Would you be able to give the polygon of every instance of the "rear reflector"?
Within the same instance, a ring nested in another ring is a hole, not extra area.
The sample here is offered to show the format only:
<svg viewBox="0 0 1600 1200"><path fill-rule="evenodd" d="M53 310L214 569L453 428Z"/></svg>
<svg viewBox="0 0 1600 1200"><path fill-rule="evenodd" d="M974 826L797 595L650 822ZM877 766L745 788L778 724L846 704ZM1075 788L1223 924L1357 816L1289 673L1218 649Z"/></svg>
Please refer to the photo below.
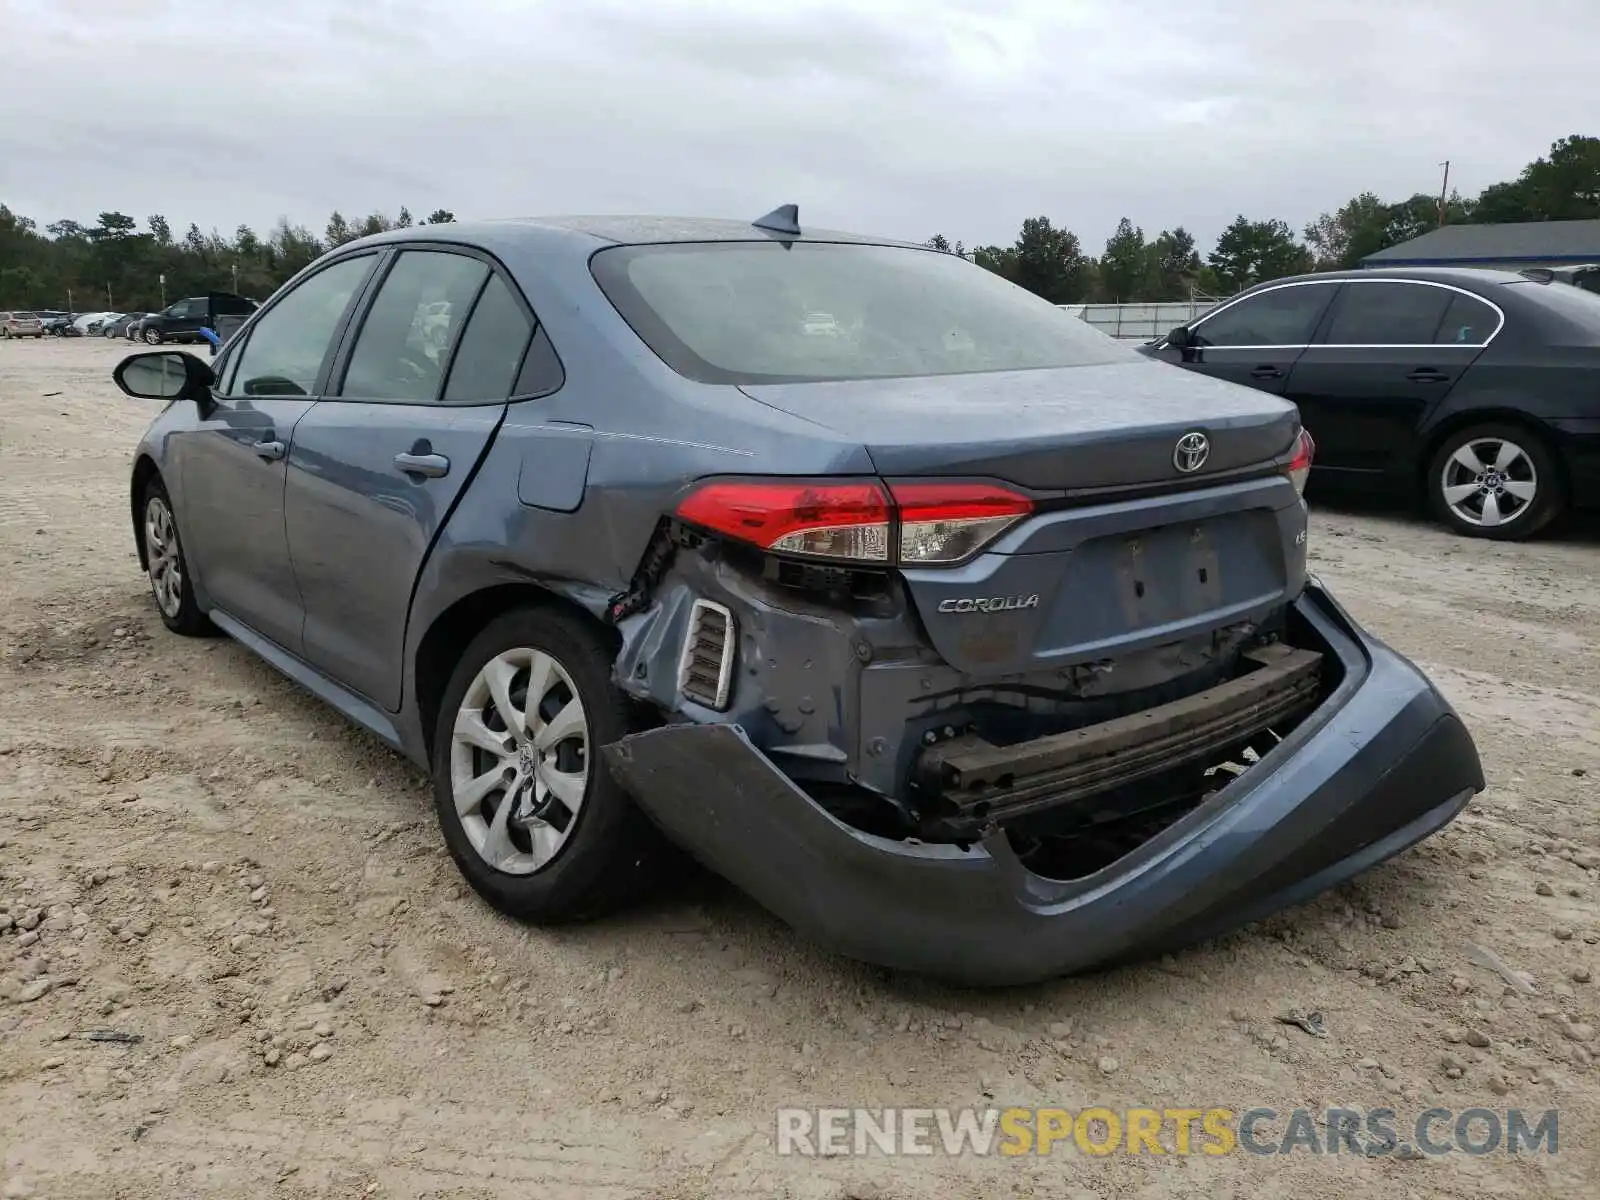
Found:
<svg viewBox="0 0 1600 1200"><path fill-rule="evenodd" d="M1309 432L1302 428L1299 433L1293 456L1286 471L1298 494L1303 495L1315 453L1315 444Z"/></svg>
<svg viewBox="0 0 1600 1200"><path fill-rule="evenodd" d="M723 480L702 484L680 503L676 515L687 523L749 543L775 553L868 564L947 565L967 559L1033 510L1031 499L998 484L926 481L896 483L887 488L876 480L821 481Z"/></svg>

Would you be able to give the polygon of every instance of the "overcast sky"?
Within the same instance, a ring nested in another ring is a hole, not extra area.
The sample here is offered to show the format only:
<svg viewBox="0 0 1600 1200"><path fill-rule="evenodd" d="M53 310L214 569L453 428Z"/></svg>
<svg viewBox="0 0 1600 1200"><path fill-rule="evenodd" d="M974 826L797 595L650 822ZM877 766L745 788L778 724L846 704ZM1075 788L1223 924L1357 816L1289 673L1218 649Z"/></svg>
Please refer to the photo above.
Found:
<svg viewBox="0 0 1600 1200"><path fill-rule="evenodd" d="M452 209L460 218L584 212L757 216L781 202L798 202L803 222L920 239L939 231L970 243L1013 241L1022 218L1043 213L1077 231L1095 254L1122 214L1153 233L1181 222L1207 244L1236 213L1303 223L1366 188L1395 199L1437 190L1442 159L1465 194L1507 177L1569 132L1600 133L1598 0L1390 0L1369 4L1336 0L646 0L0 0L0 201L44 223L66 215L89 223L106 208L229 232L242 221L263 230L283 214L320 232L330 212Z"/></svg>

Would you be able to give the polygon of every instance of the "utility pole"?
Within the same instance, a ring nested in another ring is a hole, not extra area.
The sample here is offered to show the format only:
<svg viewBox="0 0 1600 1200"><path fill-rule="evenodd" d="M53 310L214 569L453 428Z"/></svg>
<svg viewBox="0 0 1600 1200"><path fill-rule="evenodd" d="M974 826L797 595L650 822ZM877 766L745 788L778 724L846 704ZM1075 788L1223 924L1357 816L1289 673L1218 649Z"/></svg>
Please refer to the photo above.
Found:
<svg viewBox="0 0 1600 1200"><path fill-rule="evenodd" d="M108 311L113 308L112 292L111 285L108 281L106 286L107 304Z"/></svg>
<svg viewBox="0 0 1600 1200"><path fill-rule="evenodd" d="M70 288L67 289L68 311L69 315L74 312L72 305L72 293Z"/></svg>
<svg viewBox="0 0 1600 1200"><path fill-rule="evenodd" d="M1447 160L1441 164L1443 171L1443 179L1438 204L1438 227L1444 227L1446 216L1446 199L1448 191L1448 182L1450 162Z"/></svg>

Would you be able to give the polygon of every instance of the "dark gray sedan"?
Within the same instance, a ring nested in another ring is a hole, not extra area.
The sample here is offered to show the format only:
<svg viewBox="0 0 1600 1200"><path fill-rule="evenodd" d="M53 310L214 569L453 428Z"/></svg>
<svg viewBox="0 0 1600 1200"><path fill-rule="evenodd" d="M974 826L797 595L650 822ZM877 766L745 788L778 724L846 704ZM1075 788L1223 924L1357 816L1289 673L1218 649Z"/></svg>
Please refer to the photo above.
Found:
<svg viewBox="0 0 1600 1200"><path fill-rule="evenodd" d="M1037 979L1212 934L1309 895L1396 853L1448 823L1484 784L1474 742L1418 669L1364 633L1306 570L1305 483L1314 451L1292 405L1259 391L1161 366L961 258L901 243L800 228L792 207L755 222L598 219L457 224L400 230L340 246L286 285L208 361L178 350L131 355L115 372L125 392L168 400L135 453L129 503L138 552L165 624L183 635L222 630L432 773L442 836L470 884L502 911L539 922L580 918L621 903L672 862L663 834L831 948L881 964L989 985Z"/></svg>

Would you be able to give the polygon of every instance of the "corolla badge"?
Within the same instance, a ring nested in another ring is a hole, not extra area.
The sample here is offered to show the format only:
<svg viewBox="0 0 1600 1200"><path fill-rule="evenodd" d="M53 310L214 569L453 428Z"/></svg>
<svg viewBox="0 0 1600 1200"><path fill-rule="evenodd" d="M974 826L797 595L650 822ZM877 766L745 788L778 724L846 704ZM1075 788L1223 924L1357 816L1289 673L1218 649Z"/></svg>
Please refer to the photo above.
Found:
<svg viewBox="0 0 1600 1200"><path fill-rule="evenodd" d="M947 599L939 602L938 611L942 613L965 613L978 612L987 613L1037 608L1040 603L1040 594Z"/></svg>
<svg viewBox="0 0 1600 1200"><path fill-rule="evenodd" d="M1180 473L1191 473L1199 469L1208 459L1210 448L1209 440L1203 432L1193 431L1182 436L1175 445L1172 458L1174 466Z"/></svg>

